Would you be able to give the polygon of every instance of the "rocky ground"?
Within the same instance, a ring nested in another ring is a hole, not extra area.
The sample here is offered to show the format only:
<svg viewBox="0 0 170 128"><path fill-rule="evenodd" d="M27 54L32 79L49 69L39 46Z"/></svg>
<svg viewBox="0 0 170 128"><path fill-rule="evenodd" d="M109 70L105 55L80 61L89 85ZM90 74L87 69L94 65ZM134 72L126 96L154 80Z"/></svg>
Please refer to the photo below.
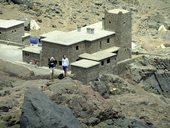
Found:
<svg viewBox="0 0 170 128"><path fill-rule="evenodd" d="M8 127L15 128L19 127L21 114L25 91L32 87L36 87L43 91L54 102L60 105L63 105L71 109L74 115L80 122L81 128L113 128L111 127L120 128L150 128L154 127L159 128L170 128L170 77L169 73L170 67L169 48L162 49L160 44L166 44L168 47L170 43L170 17L169 13L170 9L170 0L109 0L76 0L72 1L66 0L33 0L32 4L21 5L4 2L4 0L0 4L0 18L5 19L33 19L37 21L41 28L40 30L28 31L33 36L37 36L40 34L54 30L58 30L67 31L75 29L77 25L83 26L100 21L104 14L104 11L107 10L121 7L132 11L132 17L133 23L132 34L133 42L142 46L134 53L144 55L144 57L129 65L124 73L118 76L107 74L100 77L99 81L93 81L87 86L82 85L79 81L68 78L61 80L55 79L52 83L47 79L24 80L3 72L0 72L0 127L4 128ZM167 31L161 32L157 30L162 25L166 26Z"/></svg>

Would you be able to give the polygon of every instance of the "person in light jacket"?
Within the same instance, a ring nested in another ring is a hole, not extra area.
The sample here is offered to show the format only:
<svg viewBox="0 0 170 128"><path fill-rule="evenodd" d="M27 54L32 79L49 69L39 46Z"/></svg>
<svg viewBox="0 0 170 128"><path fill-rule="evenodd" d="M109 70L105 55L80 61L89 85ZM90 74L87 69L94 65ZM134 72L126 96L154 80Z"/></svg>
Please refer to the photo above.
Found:
<svg viewBox="0 0 170 128"><path fill-rule="evenodd" d="M50 79L53 79L55 67L57 62L56 61L54 57L52 57L48 60L48 64L50 71Z"/></svg>
<svg viewBox="0 0 170 128"><path fill-rule="evenodd" d="M67 72L69 64L69 61L67 57L65 56L67 55L63 55L62 62L62 66L64 73L65 78L67 76Z"/></svg>

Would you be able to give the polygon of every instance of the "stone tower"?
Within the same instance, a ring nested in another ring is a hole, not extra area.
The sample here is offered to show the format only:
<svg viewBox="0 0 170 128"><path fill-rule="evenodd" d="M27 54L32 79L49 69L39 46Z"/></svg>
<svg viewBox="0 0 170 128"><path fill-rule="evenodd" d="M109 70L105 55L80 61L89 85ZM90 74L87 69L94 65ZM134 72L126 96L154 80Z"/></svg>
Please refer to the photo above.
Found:
<svg viewBox="0 0 170 128"><path fill-rule="evenodd" d="M115 9L113 10L112 10L105 12L105 17L103 19L103 29L110 31L114 31L116 33L115 36L115 42L116 46L120 47L120 52L119 50L120 57L118 58L119 60L120 61L131 57L131 44L132 40L131 31L132 24L131 23L131 12L127 11L128 10L119 9Z"/></svg>

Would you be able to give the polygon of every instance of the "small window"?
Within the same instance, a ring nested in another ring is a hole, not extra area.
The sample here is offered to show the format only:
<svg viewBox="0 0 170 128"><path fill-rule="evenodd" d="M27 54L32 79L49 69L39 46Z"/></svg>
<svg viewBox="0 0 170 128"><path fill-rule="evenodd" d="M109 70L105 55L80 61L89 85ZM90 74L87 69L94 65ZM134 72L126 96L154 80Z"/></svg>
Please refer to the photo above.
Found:
<svg viewBox="0 0 170 128"><path fill-rule="evenodd" d="M109 24L111 24L111 21L109 21Z"/></svg>
<svg viewBox="0 0 170 128"><path fill-rule="evenodd" d="M100 50L102 47L102 42L100 40Z"/></svg>
<svg viewBox="0 0 170 128"><path fill-rule="evenodd" d="M29 56L29 53L25 52L25 56Z"/></svg>
<svg viewBox="0 0 170 128"><path fill-rule="evenodd" d="M107 59L107 63L110 63L110 59L111 58Z"/></svg>
<svg viewBox="0 0 170 128"><path fill-rule="evenodd" d="M0 33L1 35L1 31Z"/></svg>
<svg viewBox="0 0 170 128"><path fill-rule="evenodd" d="M12 34L14 32L12 29Z"/></svg>
<svg viewBox="0 0 170 128"><path fill-rule="evenodd" d="M16 30L13 31L16 32Z"/></svg>
<svg viewBox="0 0 170 128"><path fill-rule="evenodd" d="M110 43L110 38L108 38L107 41L107 43Z"/></svg>
<svg viewBox="0 0 170 128"><path fill-rule="evenodd" d="M76 50L79 50L79 46L76 46Z"/></svg>
<svg viewBox="0 0 170 128"><path fill-rule="evenodd" d="M103 66L104 65L104 61L101 61L101 65Z"/></svg>
<svg viewBox="0 0 170 128"><path fill-rule="evenodd" d="M62 65L62 61L59 61L59 65Z"/></svg>
<svg viewBox="0 0 170 128"><path fill-rule="evenodd" d="M75 60L77 61L82 60L79 58L77 59Z"/></svg>

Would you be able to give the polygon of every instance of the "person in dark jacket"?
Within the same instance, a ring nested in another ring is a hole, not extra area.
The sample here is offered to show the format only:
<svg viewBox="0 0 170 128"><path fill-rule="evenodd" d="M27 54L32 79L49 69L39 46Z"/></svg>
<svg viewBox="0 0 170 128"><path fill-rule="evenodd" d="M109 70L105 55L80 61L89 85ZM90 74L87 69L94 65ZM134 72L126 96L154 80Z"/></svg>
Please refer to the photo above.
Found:
<svg viewBox="0 0 170 128"><path fill-rule="evenodd" d="M51 57L48 62L48 64L50 71L50 76L49 74L50 79L53 79L55 67L56 65L56 61L54 57Z"/></svg>

